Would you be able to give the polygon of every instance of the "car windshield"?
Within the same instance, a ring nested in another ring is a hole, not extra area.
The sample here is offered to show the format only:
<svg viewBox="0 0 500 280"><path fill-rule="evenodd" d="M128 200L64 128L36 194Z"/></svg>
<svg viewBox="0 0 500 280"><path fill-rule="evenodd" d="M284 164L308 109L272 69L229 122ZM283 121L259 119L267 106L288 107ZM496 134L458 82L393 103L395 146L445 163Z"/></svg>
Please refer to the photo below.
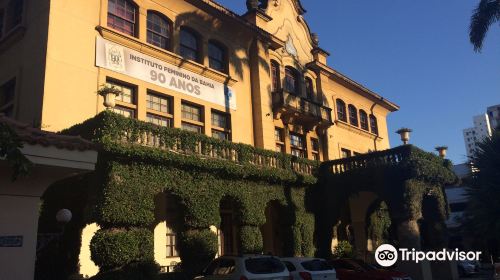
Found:
<svg viewBox="0 0 500 280"><path fill-rule="evenodd" d="M252 258L245 260L245 266L247 271L253 274L260 274L277 273L285 271L285 267L281 261L273 257L263 257L259 258Z"/></svg>
<svg viewBox="0 0 500 280"><path fill-rule="evenodd" d="M306 261L301 263L301 264L303 267L305 269L309 271L322 271L331 270L332 268L327 262L323 260L316 259L314 260Z"/></svg>

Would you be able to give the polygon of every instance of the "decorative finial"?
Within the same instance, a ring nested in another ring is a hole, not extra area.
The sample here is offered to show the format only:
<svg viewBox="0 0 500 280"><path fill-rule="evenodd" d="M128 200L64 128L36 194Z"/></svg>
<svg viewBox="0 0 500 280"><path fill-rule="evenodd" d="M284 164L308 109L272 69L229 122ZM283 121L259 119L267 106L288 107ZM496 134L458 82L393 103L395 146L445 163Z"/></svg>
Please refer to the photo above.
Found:
<svg viewBox="0 0 500 280"><path fill-rule="evenodd" d="M319 46L319 37L317 33L313 33L311 34L313 43L315 46Z"/></svg>

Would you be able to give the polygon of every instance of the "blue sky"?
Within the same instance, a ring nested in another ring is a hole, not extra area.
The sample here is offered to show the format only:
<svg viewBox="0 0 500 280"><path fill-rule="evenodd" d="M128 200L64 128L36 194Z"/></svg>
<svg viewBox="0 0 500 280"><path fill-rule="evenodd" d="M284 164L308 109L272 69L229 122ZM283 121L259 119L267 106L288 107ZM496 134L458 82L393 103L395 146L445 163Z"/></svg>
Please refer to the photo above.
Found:
<svg viewBox="0 0 500 280"><path fill-rule="evenodd" d="M400 145L399 135L392 133L401 127L409 127L414 130L410 143L432 152L437 145L447 145L449 149L449 158L456 164L466 160L462 129L472 126L472 116L485 112L487 106L500 104L500 29L497 23L491 28L481 53L475 53L468 39L468 28L470 16L478 1L468 0L376 0L301 0L307 12L305 16L312 31L319 34L320 46L330 52L329 65L392 101L401 106L401 110L388 116L391 146ZM240 14L245 11L245 0L217 0L222 4Z"/></svg>

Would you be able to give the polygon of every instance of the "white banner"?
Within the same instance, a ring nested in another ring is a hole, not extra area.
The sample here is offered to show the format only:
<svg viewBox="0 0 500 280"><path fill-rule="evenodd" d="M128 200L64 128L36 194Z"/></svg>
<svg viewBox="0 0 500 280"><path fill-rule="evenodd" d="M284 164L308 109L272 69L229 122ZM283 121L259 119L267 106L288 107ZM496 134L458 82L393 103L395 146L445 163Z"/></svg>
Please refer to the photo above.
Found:
<svg viewBox="0 0 500 280"><path fill-rule="evenodd" d="M163 61L111 42L97 36L96 45L96 66L101 67L124 74L169 89L219 105L236 110L236 97L232 90L224 84L207 78Z"/></svg>

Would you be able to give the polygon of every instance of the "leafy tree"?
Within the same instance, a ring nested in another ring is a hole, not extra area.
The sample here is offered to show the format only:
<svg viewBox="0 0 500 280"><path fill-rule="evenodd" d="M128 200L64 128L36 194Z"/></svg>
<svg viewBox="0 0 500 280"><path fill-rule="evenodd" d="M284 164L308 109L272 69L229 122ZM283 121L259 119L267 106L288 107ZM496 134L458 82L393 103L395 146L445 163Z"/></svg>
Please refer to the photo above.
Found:
<svg viewBox="0 0 500 280"><path fill-rule="evenodd" d="M479 144L479 149L476 155L473 159L474 166L478 171L473 174L472 184L468 187L467 192L469 200L465 215L464 225L466 230L471 236L473 240L478 241L481 246L494 256L499 256L500 242L500 130L496 130L490 138Z"/></svg>
<svg viewBox="0 0 500 280"><path fill-rule="evenodd" d="M490 26L496 22L500 21L500 0L481 0L477 7L474 11L471 17L471 21L469 31L469 35L470 41L473 45L475 51L480 51L482 47L484 39L488 30Z"/></svg>

